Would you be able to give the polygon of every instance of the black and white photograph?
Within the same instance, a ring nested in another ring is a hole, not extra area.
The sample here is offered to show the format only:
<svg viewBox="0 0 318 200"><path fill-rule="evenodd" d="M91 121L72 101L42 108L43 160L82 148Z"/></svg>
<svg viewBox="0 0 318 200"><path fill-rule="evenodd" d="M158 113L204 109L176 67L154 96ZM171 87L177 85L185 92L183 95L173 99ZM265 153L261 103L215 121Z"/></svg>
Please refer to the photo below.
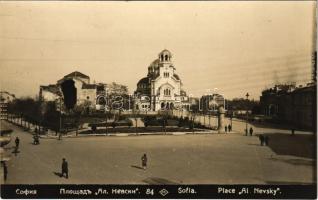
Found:
<svg viewBox="0 0 318 200"><path fill-rule="evenodd" d="M1 167L0 171L1 197L21 199L28 198L176 198L190 199L235 198L317 198L317 149L317 98L316 1L42 1L0 1L0 55Z"/></svg>

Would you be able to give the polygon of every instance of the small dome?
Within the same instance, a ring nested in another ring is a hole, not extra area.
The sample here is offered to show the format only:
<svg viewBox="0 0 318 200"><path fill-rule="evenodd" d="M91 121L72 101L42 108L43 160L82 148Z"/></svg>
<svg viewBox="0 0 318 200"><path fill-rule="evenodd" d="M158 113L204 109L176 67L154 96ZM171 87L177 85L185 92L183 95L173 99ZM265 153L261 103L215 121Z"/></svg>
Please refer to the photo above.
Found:
<svg viewBox="0 0 318 200"><path fill-rule="evenodd" d="M154 60L151 64L150 64L148 68L154 68L155 69L159 67L159 59Z"/></svg>
<svg viewBox="0 0 318 200"><path fill-rule="evenodd" d="M159 55L162 54L168 54L172 55L170 51L166 49L165 49L161 51Z"/></svg>
<svg viewBox="0 0 318 200"><path fill-rule="evenodd" d="M170 51L166 49L165 49L159 53L159 58L160 62L170 62L172 57L172 55Z"/></svg>
<svg viewBox="0 0 318 200"><path fill-rule="evenodd" d="M138 83L137 84L137 85L144 84L148 84L149 82L149 78L147 77L143 77L145 78L140 79Z"/></svg>

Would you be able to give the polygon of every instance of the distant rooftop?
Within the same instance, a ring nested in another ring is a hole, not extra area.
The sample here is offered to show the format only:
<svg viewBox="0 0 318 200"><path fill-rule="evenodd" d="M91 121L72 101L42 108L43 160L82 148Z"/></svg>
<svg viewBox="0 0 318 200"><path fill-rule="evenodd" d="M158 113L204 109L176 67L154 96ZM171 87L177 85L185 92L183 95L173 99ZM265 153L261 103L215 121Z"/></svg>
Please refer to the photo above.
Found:
<svg viewBox="0 0 318 200"><path fill-rule="evenodd" d="M75 77L88 78L89 80L89 76L86 75L80 72L76 71L73 72L65 76L64 77L64 78L71 77Z"/></svg>
<svg viewBox="0 0 318 200"><path fill-rule="evenodd" d="M61 92L59 86L51 84L50 85L44 86L40 86L41 89L44 90L48 91L57 95L61 95Z"/></svg>

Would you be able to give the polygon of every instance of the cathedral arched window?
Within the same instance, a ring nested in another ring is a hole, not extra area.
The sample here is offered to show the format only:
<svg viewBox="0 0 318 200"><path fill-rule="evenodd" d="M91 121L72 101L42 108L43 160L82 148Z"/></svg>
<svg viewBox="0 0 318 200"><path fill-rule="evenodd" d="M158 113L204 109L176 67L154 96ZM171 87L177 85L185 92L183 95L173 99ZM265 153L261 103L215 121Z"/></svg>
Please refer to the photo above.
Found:
<svg viewBox="0 0 318 200"><path fill-rule="evenodd" d="M168 55L165 55L165 61L168 61Z"/></svg>
<svg viewBox="0 0 318 200"><path fill-rule="evenodd" d="M166 96L170 96L171 94L171 93L170 89L165 89L164 92L165 97Z"/></svg>
<svg viewBox="0 0 318 200"><path fill-rule="evenodd" d="M164 61L164 57L162 53L161 57L161 61Z"/></svg>

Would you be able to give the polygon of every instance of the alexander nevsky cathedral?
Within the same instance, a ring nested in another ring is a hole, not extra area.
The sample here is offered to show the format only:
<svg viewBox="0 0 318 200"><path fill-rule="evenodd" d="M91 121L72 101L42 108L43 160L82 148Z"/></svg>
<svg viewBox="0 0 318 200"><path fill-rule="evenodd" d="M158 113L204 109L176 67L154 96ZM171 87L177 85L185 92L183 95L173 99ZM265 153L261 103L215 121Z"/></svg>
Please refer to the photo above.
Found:
<svg viewBox="0 0 318 200"><path fill-rule="evenodd" d="M176 73L176 69L172 62L172 55L170 51L166 49L159 53L158 58L151 63L148 68L148 72L147 76L141 79L137 84L137 89L135 92L138 98L136 105L137 109L143 110L147 110L156 111L164 109L177 109L183 108L185 109L189 107L189 99L186 94L186 92L182 90L182 83L180 77Z"/></svg>

